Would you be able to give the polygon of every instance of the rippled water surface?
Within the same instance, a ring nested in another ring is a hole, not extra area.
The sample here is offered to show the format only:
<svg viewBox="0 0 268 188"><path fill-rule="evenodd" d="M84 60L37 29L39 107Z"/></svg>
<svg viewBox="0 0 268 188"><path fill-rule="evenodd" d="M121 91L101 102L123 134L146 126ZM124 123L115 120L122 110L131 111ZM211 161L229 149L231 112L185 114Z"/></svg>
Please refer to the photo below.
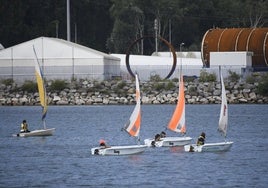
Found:
<svg viewBox="0 0 268 188"><path fill-rule="evenodd" d="M22 138L12 137L13 134L18 132L20 123L23 119L27 119L31 130L40 128L41 108L37 106L31 107L0 107L0 187L123 187L249 187L267 187L268 183L268 105L229 105L229 119L228 140L235 142L230 151L221 153L185 153L182 147L166 148L148 148L143 154L128 156L91 156L90 148L98 145L98 139L104 139L111 145L132 144L136 141L121 130L134 107L130 106L50 106L47 117L47 127L56 127L55 136L47 137L40 137ZM207 135L206 142L223 141L217 130L220 105L186 105L187 135L193 137L195 142L201 131L205 131ZM165 129L167 123L175 107L174 105L142 105L142 119L141 140L151 137ZM165 131L171 136L176 136L173 132Z"/></svg>

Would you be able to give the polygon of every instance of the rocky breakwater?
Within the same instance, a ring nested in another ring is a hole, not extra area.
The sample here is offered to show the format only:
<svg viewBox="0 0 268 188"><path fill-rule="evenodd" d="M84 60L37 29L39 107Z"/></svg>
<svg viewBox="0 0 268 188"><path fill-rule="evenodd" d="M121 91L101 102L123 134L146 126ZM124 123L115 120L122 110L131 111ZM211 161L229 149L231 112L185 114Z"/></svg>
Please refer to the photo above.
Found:
<svg viewBox="0 0 268 188"><path fill-rule="evenodd" d="M69 82L68 87L59 91L51 91L48 89L48 99L49 105L126 105L135 103L135 85L134 81L130 81L115 80L98 82L85 80L80 82L70 83ZM142 104L175 104L177 100L178 88L178 83L170 81L161 81L159 82L142 82L140 87L142 95ZM198 82L198 79L191 82L185 82L185 96L187 104L216 104L220 103L221 87L219 82ZM250 84L245 82L225 82L228 102L232 104L248 103L263 104L268 104L268 97L261 96L256 91L257 83ZM1 84L0 87L0 105L34 105L39 104L39 96L37 92L29 92L21 90L18 86ZM48 88L50 83L48 83Z"/></svg>

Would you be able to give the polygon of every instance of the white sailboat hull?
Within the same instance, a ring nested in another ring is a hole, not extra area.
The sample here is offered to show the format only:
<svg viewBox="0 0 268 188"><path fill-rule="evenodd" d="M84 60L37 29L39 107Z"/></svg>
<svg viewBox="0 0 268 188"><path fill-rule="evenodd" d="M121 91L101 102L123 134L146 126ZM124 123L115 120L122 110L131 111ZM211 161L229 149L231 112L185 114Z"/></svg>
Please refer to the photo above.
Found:
<svg viewBox="0 0 268 188"><path fill-rule="evenodd" d="M192 140L192 138L190 137L164 137L166 138L161 138L161 140L156 142L155 143L155 147L168 147L179 146L183 146L189 144ZM145 139L144 141L145 145L147 145L149 147L153 146L152 143L155 140L152 138L148 139Z"/></svg>
<svg viewBox="0 0 268 188"><path fill-rule="evenodd" d="M41 136L52 136L55 130L55 128L51 128L49 129L45 129L35 130L30 132L20 133L19 133L14 136L22 137L26 137Z"/></svg>
<svg viewBox="0 0 268 188"><path fill-rule="evenodd" d="M208 143L203 145L197 146L196 144L186 145L184 146L184 150L187 152L219 152L228 151L231 147L233 143L234 142L221 142L217 143ZM190 147L192 146L193 147L192 151L190 151Z"/></svg>
<svg viewBox="0 0 268 188"><path fill-rule="evenodd" d="M138 154L144 152L147 147L146 145L132 145L128 146L113 146L105 148L100 147L96 147L91 149L91 154L94 155L103 155L112 156L125 155L129 155Z"/></svg>

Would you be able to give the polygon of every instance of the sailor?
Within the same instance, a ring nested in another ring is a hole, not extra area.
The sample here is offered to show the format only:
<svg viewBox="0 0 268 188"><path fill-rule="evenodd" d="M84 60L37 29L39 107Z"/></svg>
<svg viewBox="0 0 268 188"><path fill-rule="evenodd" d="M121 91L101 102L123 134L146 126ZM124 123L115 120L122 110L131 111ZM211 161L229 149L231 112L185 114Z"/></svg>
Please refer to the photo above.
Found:
<svg viewBox="0 0 268 188"><path fill-rule="evenodd" d="M160 134L161 139L162 138L166 137L166 134L163 130Z"/></svg>
<svg viewBox="0 0 268 188"><path fill-rule="evenodd" d="M155 141L160 141L161 136L159 135L161 134L156 134L155 137Z"/></svg>
<svg viewBox="0 0 268 188"><path fill-rule="evenodd" d="M156 142L154 141L152 141L151 144L152 147L156 147Z"/></svg>
<svg viewBox="0 0 268 188"><path fill-rule="evenodd" d="M204 132L203 131L199 137L198 138L197 143L198 147L200 145L204 145L205 141L205 138L206 136Z"/></svg>
<svg viewBox="0 0 268 188"><path fill-rule="evenodd" d="M191 145L190 144L189 152L194 152L194 147Z"/></svg>
<svg viewBox="0 0 268 188"><path fill-rule="evenodd" d="M100 144L100 148L103 149L108 147L106 144L105 140L101 139L99 142Z"/></svg>
<svg viewBox="0 0 268 188"><path fill-rule="evenodd" d="M30 132L28 129L28 125L26 121L27 120L23 120L21 124L21 130L20 131L21 133Z"/></svg>

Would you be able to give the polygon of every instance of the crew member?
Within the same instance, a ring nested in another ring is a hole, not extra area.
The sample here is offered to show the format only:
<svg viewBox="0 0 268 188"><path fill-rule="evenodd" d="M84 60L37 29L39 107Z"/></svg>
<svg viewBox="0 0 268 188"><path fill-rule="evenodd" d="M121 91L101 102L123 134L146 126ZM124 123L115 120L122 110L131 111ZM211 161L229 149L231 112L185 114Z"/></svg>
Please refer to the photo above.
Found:
<svg viewBox="0 0 268 188"><path fill-rule="evenodd" d="M203 131L199 137L198 138L197 143L198 147L200 145L204 145L205 143L205 138L206 136L204 132Z"/></svg>

